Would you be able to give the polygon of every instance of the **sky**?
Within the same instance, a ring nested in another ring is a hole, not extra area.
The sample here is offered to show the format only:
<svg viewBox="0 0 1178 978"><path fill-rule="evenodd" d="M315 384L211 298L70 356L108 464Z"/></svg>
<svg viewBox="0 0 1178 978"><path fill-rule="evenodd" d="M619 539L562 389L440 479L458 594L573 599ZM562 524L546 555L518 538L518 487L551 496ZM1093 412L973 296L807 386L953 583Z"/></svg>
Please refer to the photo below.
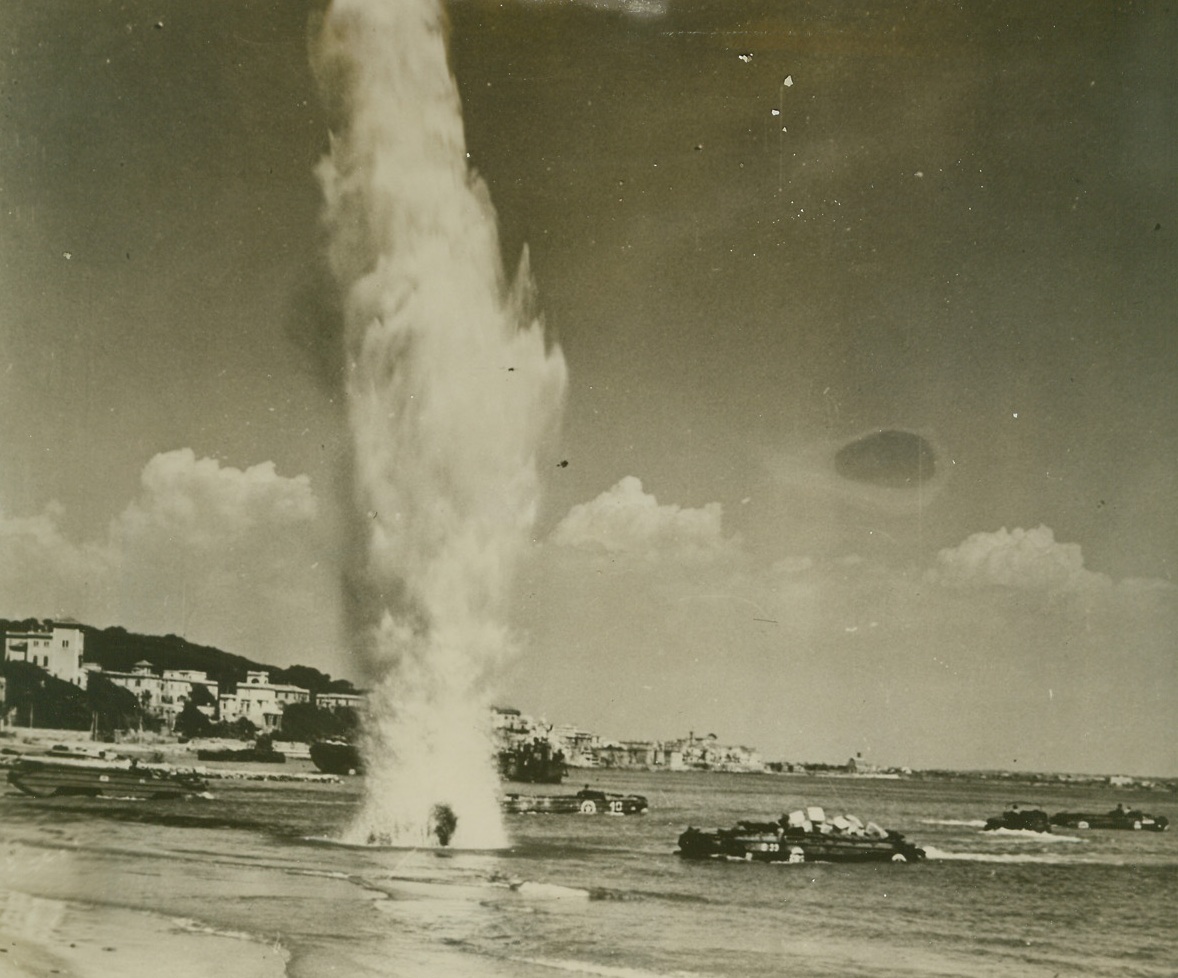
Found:
<svg viewBox="0 0 1178 978"><path fill-rule="evenodd" d="M897 3L452 1L450 45L471 168L487 183L508 271L526 254L548 336L568 371L561 429L540 459L543 499L507 605L515 649L493 676L496 702L620 739L673 738L692 732L757 747L764 757L896 765L1177 774L1178 344L1175 340L1177 15L1150 4ZM352 543L339 299L327 273L320 162L329 149L329 123L307 57L321 5L286 2L133 3L101 5L5 3L0 95L0 617L70 615L90 625L181 636L275 665L306 664L363 683L340 583Z"/></svg>

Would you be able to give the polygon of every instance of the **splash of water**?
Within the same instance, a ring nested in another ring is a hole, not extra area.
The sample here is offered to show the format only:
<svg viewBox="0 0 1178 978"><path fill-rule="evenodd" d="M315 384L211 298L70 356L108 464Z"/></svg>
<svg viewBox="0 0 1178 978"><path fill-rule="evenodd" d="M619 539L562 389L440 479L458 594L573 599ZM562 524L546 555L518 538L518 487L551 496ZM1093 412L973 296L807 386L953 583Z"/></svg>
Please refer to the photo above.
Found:
<svg viewBox="0 0 1178 978"><path fill-rule="evenodd" d="M492 848L505 843L489 732L488 678L513 644L503 614L512 568L529 537L540 494L537 455L558 421L567 372L559 349L546 345L542 322L532 314L533 288L525 250L513 284L503 273L495 214L484 182L468 166L459 95L448 62L445 16L439 0L335 0L323 20L315 66L333 118L331 152L319 166L329 238L328 258L342 295L346 338L346 396L353 443L355 507L362 520L362 644L373 674L365 730L366 798L350 838L396 845L437 844L437 811L449 809L455 819L453 845Z"/></svg>

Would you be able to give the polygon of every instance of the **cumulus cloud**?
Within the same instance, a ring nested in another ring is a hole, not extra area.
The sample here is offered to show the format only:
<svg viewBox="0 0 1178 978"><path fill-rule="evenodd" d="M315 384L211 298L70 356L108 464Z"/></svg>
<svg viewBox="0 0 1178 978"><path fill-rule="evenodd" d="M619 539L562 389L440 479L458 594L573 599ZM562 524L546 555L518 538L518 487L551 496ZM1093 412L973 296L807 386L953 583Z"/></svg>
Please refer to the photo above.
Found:
<svg viewBox="0 0 1178 978"><path fill-rule="evenodd" d="M992 533L982 532L974 534L956 547L940 550L932 577L942 583L957 587L988 586L1063 592L1110 585L1110 580L1104 575L1085 569L1080 545L1056 542L1052 529L1045 525L1029 530L1019 528L1009 531L1005 528Z"/></svg>
<svg viewBox="0 0 1178 978"><path fill-rule="evenodd" d="M86 597L112 575L117 563L111 550L103 543L76 544L66 538L59 526L65 513L60 505L51 502L40 514L30 517L11 517L0 513L0 586L6 615L17 617L32 617L63 613L90 601Z"/></svg>
<svg viewBox="0 0 1178 978"><path fill-rule="evenodd" d="M590 502L574 506L553 531L549 540L559 546L633 556L650 560L665 558L693 561L709 560L734 549L735 539L722 536L722 509L719 503L710 503L701 508L685 508L672 504L660 505L654 496L645 492L639 478L628 476Z"/></svg>
<svg viewBox="0 0 1178 978"><path fill-rule="evenodd" d="M155 455L142 470L139 493L96 540L75 541L65 532L63 508L53 503L33 518L0 516L0 613L10 617L40 617L69 614L96 626L119 624L132 630L158 634L173 632L248 654L270 653L266 635L277 641L310 613L328 619L321 602L308 602L309 571L316 563L313 523L318 511L317 501L307 476L283 477L270 461L241 471L183 449ZM329 581L331 571L326 567L315 575Z"/></svg>
<svg viewBox="0 0 1178 978"><path fill-rule="evenodd" d="M204 549L237 539L243 534L264 526L284 525L308 521L316 516L316 500L306 475L289 478L278 475L272 462L265 462L242 471L209 458L198 459L190 448L155 455L141 475L141 496L130 504L112 526L112 537L117 540L140 540L153 537L165 542Z"/></svg>

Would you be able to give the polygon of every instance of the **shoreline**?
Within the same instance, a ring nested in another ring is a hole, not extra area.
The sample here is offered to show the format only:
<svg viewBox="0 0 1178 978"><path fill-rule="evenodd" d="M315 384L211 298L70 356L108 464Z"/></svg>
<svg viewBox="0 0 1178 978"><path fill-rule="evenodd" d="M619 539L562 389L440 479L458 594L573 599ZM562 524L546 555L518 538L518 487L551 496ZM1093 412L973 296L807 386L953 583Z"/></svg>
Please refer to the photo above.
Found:
<svg viewBox="0 0 1178 978"><path fill-rule="evenodd" d="M247 914L239 923L209 923L208 906L187 889L185 866L167 870L153 892L143 890L140 869L112 853L68 848L69 840L44 837L45 825L12 834L0 821L0 978L158 978L208 978L211 974L245 978L318 978L329 973L361 978L431 978L459 974L473 978L541 978L552 971L507 958L474 954L403 931L395 925L400 911L434 905L412 881L402 881L375 888L320 872L303 872L218 862L199 887L205 900L220 889L240 901L244 892L269 902L274 898L331 902L337 934L345 934L343 921L359 918L363 932L356 940L291 930L286 922Z"/></svg>
<svg viewBox="0 0 1178 978"><path fill-rule="evenodd" d="M12 760L21 757L56 757L111 762L135 760L145 767L193 772L209 780L239 780L333 784L343 782L342 776L322 772L311 761L296 750L282 763L225 760L203 761L196 756L197 750L221 748L230 743L241 746L239 742L211 741L131 743L106 743L62 735L77 732L49 731L47 736L32 731L22 730L18 736L0 736L0 770L8 767Z"/></svg>
<svg viewBox="0 0 1178 978"><path fill-rule="evenodd" d="M0 730L0 760L0 767L6 766L5 758L22 753L44 753L57 744L85 754L104 751L108 754L137 759L141 762L190 769L212 779L230 778L253 780L334 782L347 779L323 773L310 760L307 744L278 741L277 749L287 755L285 764L233 761L200 761L195 757L198 749L247 748L246 742L212 738L186 741L150 738L105 743L91 740L85 731L9 727ZM850 780L1004 783L1034 785L1100 785L1115 791L1136 790L1178 793L1178 778L1054 772L1011 771L996 769L968 770L935 769L842 771L830 767L800 770L740 770L735 768L677 769L649 765L585 767L569 764L565 781L571 784L598 773L671 775L686 773L701 773L790 779L810 777Z"/></svg>
<svg viewBox="0 0 1178 978"><path fill-rule="evenodd" d="M44 883L47 868L43 853L23 852L10 841L0 856L0 975L4 978L39 978L55 974L71 978L143 978L158 975L164 961L170 978L201 978L215 973L247 978L284 978L290 955L278 944L265 944L247 936L214 932L194 923L138 909L100 905L32 894L14 883L30 875ZM69 863L49 869L50 885L56 889L68 885Z"/></svg>

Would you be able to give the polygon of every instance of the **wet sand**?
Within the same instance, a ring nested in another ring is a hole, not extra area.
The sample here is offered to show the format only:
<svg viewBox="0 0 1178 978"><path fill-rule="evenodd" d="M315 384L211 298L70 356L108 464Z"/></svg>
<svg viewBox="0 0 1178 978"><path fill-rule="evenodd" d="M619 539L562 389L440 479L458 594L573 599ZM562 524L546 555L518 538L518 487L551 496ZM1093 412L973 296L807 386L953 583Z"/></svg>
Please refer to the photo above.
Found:
<svg viewBox="0 0 1178 978"><path fill-rule="evenodd" d="M34 895L24 891L35 879L37 888L67 893L71 886L72 861L57 854L5 843L0 854L0 978L45 978L56 974L68 978L136 978L166 974L171 978L203 978L210 975L232 975L239 978L278 978L286 973L287 953L281 946L268 945L240 936L210 932L184 920L117 906L99 906Z"/></svg>

